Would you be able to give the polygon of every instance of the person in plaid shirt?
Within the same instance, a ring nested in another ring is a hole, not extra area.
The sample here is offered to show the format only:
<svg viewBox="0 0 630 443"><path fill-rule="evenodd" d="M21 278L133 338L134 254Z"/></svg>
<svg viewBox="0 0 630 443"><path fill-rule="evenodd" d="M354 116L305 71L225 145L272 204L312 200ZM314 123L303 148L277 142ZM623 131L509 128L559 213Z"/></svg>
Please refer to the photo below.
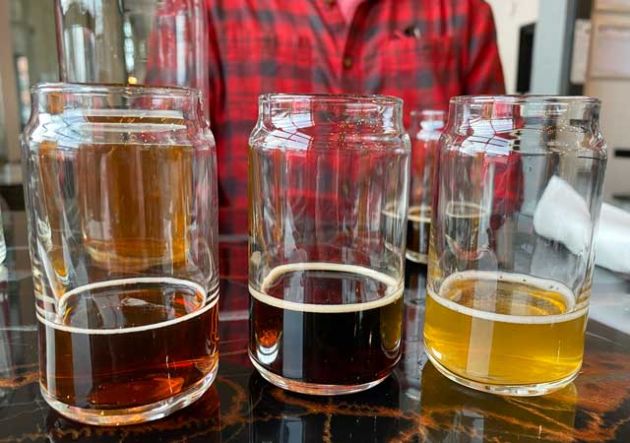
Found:
<svg viewBox="0 0 630 443"><path fill-rule="evenodd" d="M258 111L258 95L266 93L326 93L383 94L401 97L405 103L405 126L410 124L410 111L414 109L446 109L451 96L466 94L500 94L505 92L491 9L483 0L205 0L207 10L209 85L208 91L211 126L217 142L220 202L219 225L223 240L220 245L220 263L222 279L221 319L221 330L222 361L249 366L243 333L248 317L247 280L248 274L247 217L248 137L256 122ZM160 29L167 34L177 31Z"/></svg>
<svg viewBox="0 0 630 443"><path fill-rule="evenodd" d="M482 0L205 0L208 12L210 90L208 95L212 129L217 141L220 197L220 229L222 234L242 234L247 232L247 199L248 137L257 120L257 96L267 92L386 94L403 98L405 103L405 124L409 125L409 112L414 109L446 109L450 97L465 94L499 94L504 92L504 81L496 42L493 17L489 5Z"/></svg>

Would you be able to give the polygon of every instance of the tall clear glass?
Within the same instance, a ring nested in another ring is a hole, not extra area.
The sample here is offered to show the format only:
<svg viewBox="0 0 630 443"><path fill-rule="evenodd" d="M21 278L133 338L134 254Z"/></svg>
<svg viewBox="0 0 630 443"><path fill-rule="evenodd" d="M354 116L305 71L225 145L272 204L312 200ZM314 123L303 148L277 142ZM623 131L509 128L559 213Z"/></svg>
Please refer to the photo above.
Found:
<svg viewBox="0 0 630 443"><path fill-rule="evenodd" d="M448 125L441 140L439 170L436 181L428 276L428 291L424 334L426 350L430 359L443 374L460 383L480 390L509 395L540 395L563 387L576 377L582 364L588 304L591 292L593 268L593 237L598 224L606 159L606 146L599 127L600 101L582 97L535 97L461 97L452 99Z"/></svg>
<svg viewBox="0 0 630 443"><path fill-rule="evenodd" d="M5 243L4 228L2 211L0 209L0 268L1 268L6 258L7 252L6 241Z"/></svg>
<svg viewBox="0 0 630 443"><path fill-rule="evenodd" d="M404 268L410 141L402 126L402 101L396 98L379 96L272 95L263 95L259 101L259 119L251 135L249 176L250 196L249 222L250 358L263 377L280 387L301 393L334 395L369 389L386 378L400 359L403 306Z"/></svg>
<svg viewBox="0 0 630 443"><path fill-rule="evenodd" d="M33 111L22 140L30 247L40 339L40 387L45 400L60 413L79 422L101 425L128 424L160 418L194 401L212 384L218 369L217 331L218 325L217 204L215 143L202 111L199 92L188 89L44 84L33 89Z"/></svg>
<svg viewBox="0 0 630 443"><path fill-rule="evenodd" d="M204 0L102 0L96 1L74 0L56 0L57 33L61 78L65 82L110 84L143 84L188 87L201 90L207 103L209 91L207 13Z"/></svg>
<svg viewBox="0 0 630 443"><path fill-rule="evenodd" d="M445 112L437 110L411 111L411 119L410 136L412 144L411 159L410 197L408 218L407 237L407 259L419 263L427 264L430 234L433 172L434 174L437 158L439 141L445 121Z"/></svg>

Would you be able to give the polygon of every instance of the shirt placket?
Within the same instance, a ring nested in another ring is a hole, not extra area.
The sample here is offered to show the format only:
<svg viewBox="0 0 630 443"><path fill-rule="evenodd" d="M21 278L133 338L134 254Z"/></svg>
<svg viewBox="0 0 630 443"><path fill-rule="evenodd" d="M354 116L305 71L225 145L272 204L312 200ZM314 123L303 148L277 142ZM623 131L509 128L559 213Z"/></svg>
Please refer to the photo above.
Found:
<svg viewBox="0 0 630 443"><path fill-rule="evenodd" d="M338 4L337 0L322 0L326 7L329 18L335 25L339 31L335 37L338 43L337 47L342 49L339 53L333 55L337 72L338 83L337 88L340 92L359 92L361 87L357 82L359 78L358 74L360 67L360 50L361 36L363 32L361 22L361 17L363 13L362 8L367 7L366 0L359 4L350 24L346 23Z"/></svg>

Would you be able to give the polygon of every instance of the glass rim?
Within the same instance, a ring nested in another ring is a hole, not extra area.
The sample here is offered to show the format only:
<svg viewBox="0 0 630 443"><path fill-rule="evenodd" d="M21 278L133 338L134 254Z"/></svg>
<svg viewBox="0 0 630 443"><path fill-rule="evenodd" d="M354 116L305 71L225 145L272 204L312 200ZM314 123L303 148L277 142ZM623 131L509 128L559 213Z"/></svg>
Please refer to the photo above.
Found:
<svg viewBox="0 0 630 443"><path fill-rule="evenodd" d="M353 104L371 104L399 106L403 106L403 99L392 95L368 94L364 95L358 94L328 94L324 93L306 94L280 93L267 93L259 95L259 103L263 104L275 102L278 103L286 103L301 100L307 100L322 103Z"/></svg>
<svg viewBox="0 0 630 443"><path fill-rule="evenodd" d="M549 95L543 94L533 94L529 95L465 95L452 97L449 102L453 105L492 104L494 103L511 105L526 104L580 104L601 105L601 100L597 98L588 96Z"/></svg>
<svg viewBox="0 0 630 443"><path fill-rule="evenodd" d="M31 87L31 94L44 93L65 93L85 95L90 95L109 94L116 93L122 95L124 94L132 96L151 96L169 98L201 98L201 92L197 89L174 86L146 85L106 84L71 83L57 82L40 82Z"/></svg>

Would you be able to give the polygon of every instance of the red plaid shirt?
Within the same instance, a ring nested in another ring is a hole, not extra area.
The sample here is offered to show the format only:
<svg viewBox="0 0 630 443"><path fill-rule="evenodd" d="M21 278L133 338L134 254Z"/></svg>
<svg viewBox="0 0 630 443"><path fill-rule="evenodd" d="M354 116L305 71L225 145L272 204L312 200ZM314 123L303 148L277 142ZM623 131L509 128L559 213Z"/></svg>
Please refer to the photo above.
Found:
<svg viewBox="0 0 630 443"><path fill-rule="evenodd" d="M426 108L446 109L450 96L466 94L503 94L504 85L491 10L483 0L364 0L358 7L350 24L344 18L335 0L207 0L209 26L210 114L218 151L220 202L220 227L222 234L247 232L247 199L248 136L257 119L257 96L266 92L387 94L402 97L406 106L405 125L409 125L409 110Z"/></svg>

